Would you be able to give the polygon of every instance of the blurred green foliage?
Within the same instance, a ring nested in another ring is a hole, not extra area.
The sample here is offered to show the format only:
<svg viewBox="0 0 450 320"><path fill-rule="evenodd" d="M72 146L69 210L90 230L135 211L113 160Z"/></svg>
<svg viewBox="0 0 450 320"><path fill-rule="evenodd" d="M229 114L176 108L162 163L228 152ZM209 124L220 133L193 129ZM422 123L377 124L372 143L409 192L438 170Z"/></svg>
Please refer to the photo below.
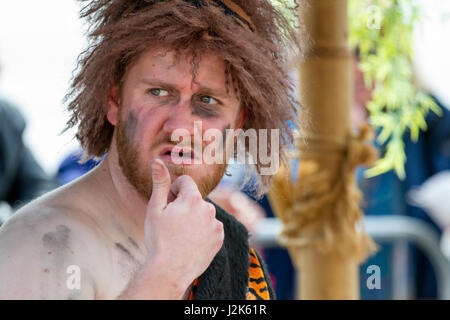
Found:
<svg viewBox="0 0 450 320"><path fill-rule="evenodd" d="M430 111L440 115L441 111L433 99L414 85L412 60L413 54L413 35L414 27L420 20L420 8L416 0L349 0L350 44L352 48L358 48L360 55L360 67L363 72L366 86L373 89L372 94L372 99L366 106L370 114L369 122L379 133L376 141L387 148L382 158L378 160L374 166L366 171L366 177L375 176L393 169L401 180L405 177L404 165L406 160L403 139L408 132L411 140L417 142L420 132L427 129L425 118Z"/></svg>
<svg viewBox="0 0 450 320"><path fill-rule="evenodd" d="M394 169L399 178L404 179L406 157L404 149L404 142L405 135L409 135L410 139L415 142L418 140L420 132L427 129L425 118L429 111L441 115L442 111L431 97L416 86L413 82L413 37L414 27L421 19L421 10L416 0L348 0L349 20L349 35L350 45L352 49L358 48L360 60L359 66L363 72L366 86L372 89L372 99L366 106L369 112L369 122L378 133L377 142L385 147L385 152L372 168L366 169L366 177L372 177ZM295 20L291 9L295 6L295 0L271 0L275 5L284 10L291 21Z"/></svg>

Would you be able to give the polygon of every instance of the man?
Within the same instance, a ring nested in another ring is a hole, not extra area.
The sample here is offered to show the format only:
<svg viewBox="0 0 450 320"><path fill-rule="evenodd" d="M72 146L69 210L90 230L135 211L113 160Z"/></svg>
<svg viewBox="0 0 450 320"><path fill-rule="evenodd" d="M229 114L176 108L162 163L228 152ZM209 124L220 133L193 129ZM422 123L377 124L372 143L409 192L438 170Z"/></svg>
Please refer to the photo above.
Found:
<svg viewBox="0 0 450 320"><path fill-rule="evenodd" d="M198 134L194 124L200 122L202 133L212 130L223 132L233 129L282 129L280 142L283 147L293 137L286 122L295 116L290 84L284 68L288 56L279 48L291 44L298 47L296 36L288 21L267 1L139 1L118 0L114 1L91 1L81 12L93 25L91 46L81 58L79 75L74 80L68 109L74 112L68 126L78 125L77 137L88 157L107 155L100 165L79 179L38 199L17 213L0 231L0 298L72 299L274 299L273 291L262 260L248 244L248 232L240 223L206 198L219 182L226 170L226 163L189 162L184 160L202 160L202 155L190 143L180 146L173 138L175 132L183 132L182 142ZM226 150L234 138L226 136L219 146ZM267 187L271 177L261 176L262 186ZM264 169L264 164L258 159L255 164L259 173ZM269 140L267 147L279 151ZM202 148L210 144L202 141Z"/></svg>

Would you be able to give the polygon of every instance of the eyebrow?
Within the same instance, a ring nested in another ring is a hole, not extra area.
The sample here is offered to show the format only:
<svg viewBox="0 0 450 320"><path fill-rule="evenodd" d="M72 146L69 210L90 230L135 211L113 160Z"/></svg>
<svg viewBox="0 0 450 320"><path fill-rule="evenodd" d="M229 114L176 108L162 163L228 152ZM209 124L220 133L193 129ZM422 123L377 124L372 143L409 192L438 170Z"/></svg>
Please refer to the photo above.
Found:
<svg viewBox="0 0 450 320"><path fill-rule="evenodd" d="M207 95L213 96L219 98L226 99L230 99L233 97L225 91L219 89L215 89L204 86L199 86L197 93L201 93ZM139 83L146 83L144 84L160 87L164 89L167 89L174 90L178 91L175 84L168 83L157 79L146 79L144 78L139 81Z"/></svg>

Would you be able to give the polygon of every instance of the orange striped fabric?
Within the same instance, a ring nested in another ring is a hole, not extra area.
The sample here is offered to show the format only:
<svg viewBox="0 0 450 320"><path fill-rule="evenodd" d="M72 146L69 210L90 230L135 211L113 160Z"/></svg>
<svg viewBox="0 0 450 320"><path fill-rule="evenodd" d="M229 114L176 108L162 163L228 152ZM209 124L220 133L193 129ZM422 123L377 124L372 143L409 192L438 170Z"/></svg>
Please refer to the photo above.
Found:
<svg viewBox="0 0 450 320"><path fill-rule="evenodd" d="M248 288L246 296L246 300L270 300L270 297L268 285L265 279L264 273L260 262L253 248L250 248L250 256L249 277ZM190 293L189 300L193 300L195 293L199 280L198 278L193 282L193 287Z"/></svg>
<svg viewBox="0 0 450 320"><path fill-rule="evenodd" d="M250 248L250 257L249 278L249 282L248 289L246 297L247 300L270 300L270 296L268 286L264 276L264 273L260 262L253 248Z"/></svg>
<svg viewBox="0 0 450 320"><path fill-rule="evenodd" d="M191 291L189 296L189 300L193 300L194 299L194 295L197 287L198 286L199 278L195 279L195 280L193 284L193 287Z"/></svg>

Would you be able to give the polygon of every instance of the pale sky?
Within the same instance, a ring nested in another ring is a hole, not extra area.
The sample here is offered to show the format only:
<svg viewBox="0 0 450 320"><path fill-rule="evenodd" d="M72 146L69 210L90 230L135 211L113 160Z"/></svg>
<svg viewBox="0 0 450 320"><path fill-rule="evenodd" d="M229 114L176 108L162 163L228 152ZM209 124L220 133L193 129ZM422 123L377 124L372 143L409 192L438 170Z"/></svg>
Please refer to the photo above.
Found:
<svg viewBox="0 0 450 320"><path fill-rule="evenodd" d="M21 110L27 121L27 127L24 138L26 142L32 149L36 157L47 172L54 173L58 165L68 152L76 148L78 144L72 139L73 131L59 136L68 118L61 101L69 88L69 82L78 55L83 49L85 45L81 23L78 17L78 3L72 0L21 0L0 0L0 63L2 67L0 78L0 96L6 98L17 105Z"/></svg>
<svg viewBox="0 0 450 320"><path fill-rule="evenodd" d="M446 107L450 109L450 0L420 0L419 2L423 9L423 19L421 24L416 28L414 49L416 57L416 69L421 80L425 86L442 100Z"/></svg>
<svg viewBox="0 0 450 320"><path fill-rule="evenodd" d="M61 160L71 151L77 147L77 143L72 139L74 131L59 135L69 117L64 111L62 100L68 89L71 76L78 55L85 47L82 25L78 18L79 7L75 0L0 0L0 63L2 67L0 78L0 96L5 97L19 107L26 118L28 126L24 136L25 142L30 146L39 162L47 172L53 174ZM425 6L426 18L417 33L416 49L419 73L424 82L450 107L450 40L450 0L420 0ZM447 13L447 20L443 19L443 13Z"/></svg>

